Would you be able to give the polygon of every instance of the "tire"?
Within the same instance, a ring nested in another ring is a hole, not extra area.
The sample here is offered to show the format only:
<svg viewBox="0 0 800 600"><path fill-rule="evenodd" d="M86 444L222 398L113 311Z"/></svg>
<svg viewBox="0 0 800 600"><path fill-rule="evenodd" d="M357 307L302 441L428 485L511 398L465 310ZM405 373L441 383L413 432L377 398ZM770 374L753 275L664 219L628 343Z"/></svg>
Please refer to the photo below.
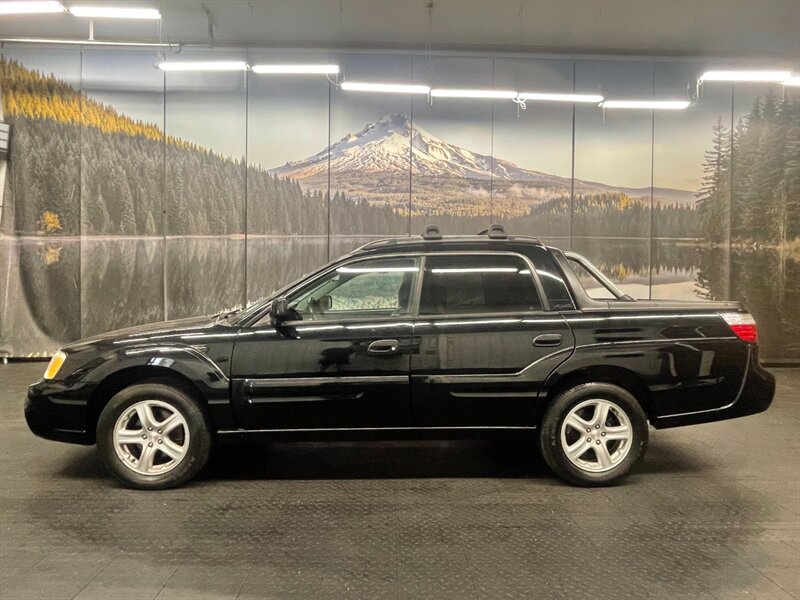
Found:
<svg viewBox="0 0 800 600"><path fill-rule="evenodd" d="M648 441L648 426L647 417L635 397L626 390L613 384L595 382L582 384L560 393L552 402L546 411L542 420L539 443L542 454L549 467L561 478L577 486L594 487L614 485L622 480L636 465L644 455Z"/></svg>
<svg viewBox="0 0 800 600"><path fill-rule="evenodd" d="M186 393L171 386L159 383L144 383L127 387L115 395L103 409L97 424L97 444L99 453L110 472L125 485L137 489L164 489L178 486L195 476L209 459L212 440L209 426L201 407Z"/></svg>

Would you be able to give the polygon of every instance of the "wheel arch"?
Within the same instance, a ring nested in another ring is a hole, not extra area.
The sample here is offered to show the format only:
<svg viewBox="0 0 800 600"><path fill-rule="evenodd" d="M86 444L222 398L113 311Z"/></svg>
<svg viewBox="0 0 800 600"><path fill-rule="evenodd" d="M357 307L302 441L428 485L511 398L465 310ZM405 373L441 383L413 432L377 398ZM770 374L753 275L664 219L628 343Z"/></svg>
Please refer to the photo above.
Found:
<svg viewBox="0 0 800 600"><path fill-rule="evenodd" d="M123 368L109 374L98 384L89 401L87 431L91 432L93 437L101 413L112 397L122 390L130 386L143 383L158 383L171 386L187 394L201 409L209 417L209 405L195 384L185 375L173 369L161 366L145 365L137 365Z"/></svg>
<svg viewBox="0 0 800 600"><path fill-rule="evenodd" d="M633 395L639 403L650 420L651 395L649 389L640 376L630 369L614 365L595 365L583 367L561 374L551 375L551 379L547 381L546 400L545 405L549 405L559 394L571 388L584 383L608 383L621 387ZM544 406L539 417L544 415Z"/></svg>

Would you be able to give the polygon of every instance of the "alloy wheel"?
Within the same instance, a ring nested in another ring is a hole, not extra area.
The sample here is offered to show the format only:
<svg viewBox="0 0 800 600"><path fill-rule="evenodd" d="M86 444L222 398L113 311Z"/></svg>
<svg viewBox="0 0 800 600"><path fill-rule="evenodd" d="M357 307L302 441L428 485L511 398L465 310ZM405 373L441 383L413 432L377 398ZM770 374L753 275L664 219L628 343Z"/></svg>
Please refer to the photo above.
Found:
<svg viewBox="0 0 800 600"><path fill-rule="evenodd" d="M179 465L188 452L190 439L188 425L186 419L174 406L160 400L144 400L135 403L123 412L116 422L113 432L113 445L118 458L127 468L141 475L159 475L170 471Z"/></svg>
<svg viewBox="0 0 800 600"><path fill-rule="evenodd" d="M633 431L629 417L616 403L603 399L591 399L579 403L568 413L561 426L560 437L562 448L569 461L581 470L594 473L609 471L621 463L627 456L631 448L633 436Z"/></svg>

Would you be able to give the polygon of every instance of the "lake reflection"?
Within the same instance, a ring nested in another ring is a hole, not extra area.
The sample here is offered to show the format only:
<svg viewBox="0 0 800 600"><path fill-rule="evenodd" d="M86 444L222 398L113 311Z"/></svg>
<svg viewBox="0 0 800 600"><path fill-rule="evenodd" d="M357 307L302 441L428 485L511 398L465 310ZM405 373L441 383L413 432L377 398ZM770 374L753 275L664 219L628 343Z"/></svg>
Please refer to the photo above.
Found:
<svg viewBox="0 0 800 600"><path fill-rule="evenodd" d="M204 314L258 300L328 261L328 241L325 237L249 238L188 238L20 239L0 237L0 271L7 288L0 301L0 356L50 353L62 344L79 338L127 326L161 320ZM722 299L730 297L744 302L758 320L763 357L800 359L800 317L800 262L796 256L769 249L745 250L704 247L685 242L656 240L651 249L648 239L574 239L573 249L585 255L632 297L662 299ZM372 238L335 237L330 240L330 254L334 258L350 251ZM552 245L567 247L565 240L551 240Z"/></svg>
<svg viewBox="0 0 800 600"><path fill-rule="evenodd" d="M620 289L634 298L643 299L698 299L705 298L704 291L698 284L697 271L699 263L698 246L692 243L670 241L666 242L657 240L651 249L649 239L620 239L576 238L573 241L573 250L585 256L603 271Z"/></svg>

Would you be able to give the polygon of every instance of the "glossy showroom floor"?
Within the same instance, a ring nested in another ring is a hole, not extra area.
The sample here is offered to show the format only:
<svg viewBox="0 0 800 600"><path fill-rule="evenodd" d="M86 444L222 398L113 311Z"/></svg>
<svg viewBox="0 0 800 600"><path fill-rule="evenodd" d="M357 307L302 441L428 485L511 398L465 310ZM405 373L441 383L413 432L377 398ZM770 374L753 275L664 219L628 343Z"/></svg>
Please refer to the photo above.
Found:
<svg viewBox="0 0 800 600"><path fill-rule="evenodd" d="M550 476L529 443L490 442L319 444L225 447L199 481L181 489L163 492L136 492L123 489L105 474L92 449L40 441L29 433L21 416L24 387L40 375L43 363L0 366L0 594L4 598L119 598L215 598L627 598L800 598L800 370L778 370L778 398L769 412L748 419L653 433L646 461L621 488L592 490L569 487Z"/></svg>

